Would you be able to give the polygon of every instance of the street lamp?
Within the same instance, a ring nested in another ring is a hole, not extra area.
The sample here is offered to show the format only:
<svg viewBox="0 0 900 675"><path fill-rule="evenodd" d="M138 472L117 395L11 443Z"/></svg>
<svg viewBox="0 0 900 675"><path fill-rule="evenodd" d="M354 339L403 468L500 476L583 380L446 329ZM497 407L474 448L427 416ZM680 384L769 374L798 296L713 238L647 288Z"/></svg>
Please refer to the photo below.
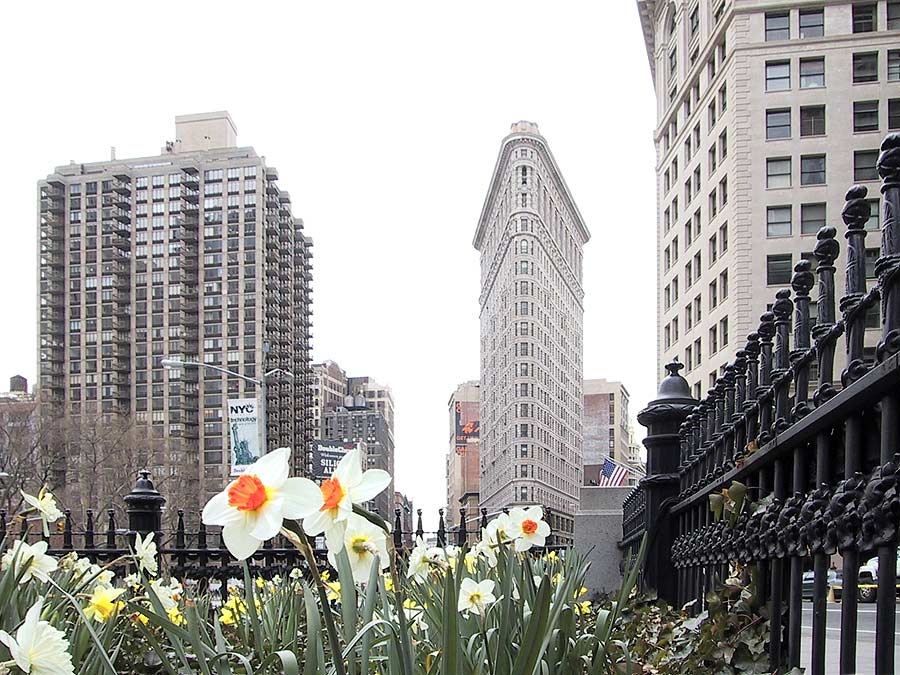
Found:
<svg viewBox="0 0 900 675"><path fill-rule="evenodd" d="M223 373L231 377L235 377L255 385L260 396L259 409L259 414L261 426L261 442L263 454L267 452L266 397L266 381L269 376L279 374L294 378L294 374L282 368L275 368L266 372L258 379L253 378L215 365L194 361L184 361L166 358L161 360L159 364L168 369L180 369L192 367L197 368L203 368Z"/></svg>

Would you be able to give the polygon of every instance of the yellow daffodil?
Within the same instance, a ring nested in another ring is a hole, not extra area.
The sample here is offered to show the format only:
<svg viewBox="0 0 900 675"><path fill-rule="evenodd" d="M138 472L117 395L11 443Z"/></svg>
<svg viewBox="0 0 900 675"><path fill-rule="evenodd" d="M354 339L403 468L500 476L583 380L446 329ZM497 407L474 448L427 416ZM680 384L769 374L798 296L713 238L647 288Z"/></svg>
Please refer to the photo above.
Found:
<svg viewBox="0 0 900 675"><path fill-rule="evenodd" d="M590 613L592 605L590 601L583 601L581 602L576 602L573 607L574 613L577 615L586 615Z"/></svg>
<svg viewBox="0 0 900 675"><path fill-rule="evenodd" d="M124 589L118 589L101 586L97 586L88 600L88 605L84 608L84 613L89 619L93 619L101 623L107 621L115 612L123 607L124 603L116 599L125 592Z"/></svg>

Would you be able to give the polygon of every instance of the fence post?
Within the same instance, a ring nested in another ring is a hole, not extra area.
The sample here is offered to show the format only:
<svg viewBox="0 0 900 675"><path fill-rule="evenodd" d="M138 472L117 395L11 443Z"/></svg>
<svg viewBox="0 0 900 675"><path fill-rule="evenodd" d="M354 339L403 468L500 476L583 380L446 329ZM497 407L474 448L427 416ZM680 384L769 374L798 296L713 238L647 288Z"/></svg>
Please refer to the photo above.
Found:
<svg viewBox="0 0 900 675"><path fill-rule="evenodd" d="M166 500L155 488L150 478L150 472L146 470L141 470L135 486L129 494L123 497L127 507L128 523L128 533L129 543L134 546L135 537L138 533L145 539L151 532L156 533L156 542L158 549L162 549L161 534L161 521L162 507Z"/></svg>
<svg viewBox="0 0 900 675"><path fill-rule="evenodd" d="M681 448L680 427L691 411L698 403L691 395L688 382L678 373L684 366L675 360L665 366L667 374L660 384L657 398L638 414L638 422L647 428L647 435L643 442L647 450L647 473L638 486L645 494L645 530L648 534L648 548L643 574L644 584L657 590L658 596L673 605L677 602L676 574L672 559L672 547L675 531L674 522L667 512L679 491L679 477L678 468Z"/></svg>

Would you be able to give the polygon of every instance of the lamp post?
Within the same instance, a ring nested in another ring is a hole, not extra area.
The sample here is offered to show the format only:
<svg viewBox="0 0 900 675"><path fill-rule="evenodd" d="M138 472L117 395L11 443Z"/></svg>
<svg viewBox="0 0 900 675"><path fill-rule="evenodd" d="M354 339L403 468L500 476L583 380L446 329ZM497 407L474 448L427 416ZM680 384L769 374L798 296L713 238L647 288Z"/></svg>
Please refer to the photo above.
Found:
<svg viewBox="0 0 900 675"><path fill-rule="evenodd" d="M259 407L259 415L261 427L261 440L262 454L267 453L266 396L266 381L268 377L277 374L285 375L293 379L295 374L281 368L275 368L264 373L257 379L211 364L194 361L183 361L176 359L162 359L160 363L166 369L180 369L192 367L197 368L203 368L223 373L231 377L235 377L255 385L259 393L260 398Z"/></svg>

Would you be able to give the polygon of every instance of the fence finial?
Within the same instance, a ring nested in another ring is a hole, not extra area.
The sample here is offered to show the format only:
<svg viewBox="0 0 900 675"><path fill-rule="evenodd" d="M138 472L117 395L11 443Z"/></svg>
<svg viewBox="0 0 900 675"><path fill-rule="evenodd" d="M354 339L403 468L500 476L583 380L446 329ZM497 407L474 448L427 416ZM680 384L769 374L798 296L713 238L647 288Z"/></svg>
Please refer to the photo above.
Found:
<svg viewBox="0 0 900 675"><path fill-rule="evenodd" d="M123 498L127 506L129 537L133 540L134 534L139 533L145 537L152 532L160 532L162 508L166 500L155 488L150 478L150 472L146 470L141 470L135 486L129 494Z"/></svg>

